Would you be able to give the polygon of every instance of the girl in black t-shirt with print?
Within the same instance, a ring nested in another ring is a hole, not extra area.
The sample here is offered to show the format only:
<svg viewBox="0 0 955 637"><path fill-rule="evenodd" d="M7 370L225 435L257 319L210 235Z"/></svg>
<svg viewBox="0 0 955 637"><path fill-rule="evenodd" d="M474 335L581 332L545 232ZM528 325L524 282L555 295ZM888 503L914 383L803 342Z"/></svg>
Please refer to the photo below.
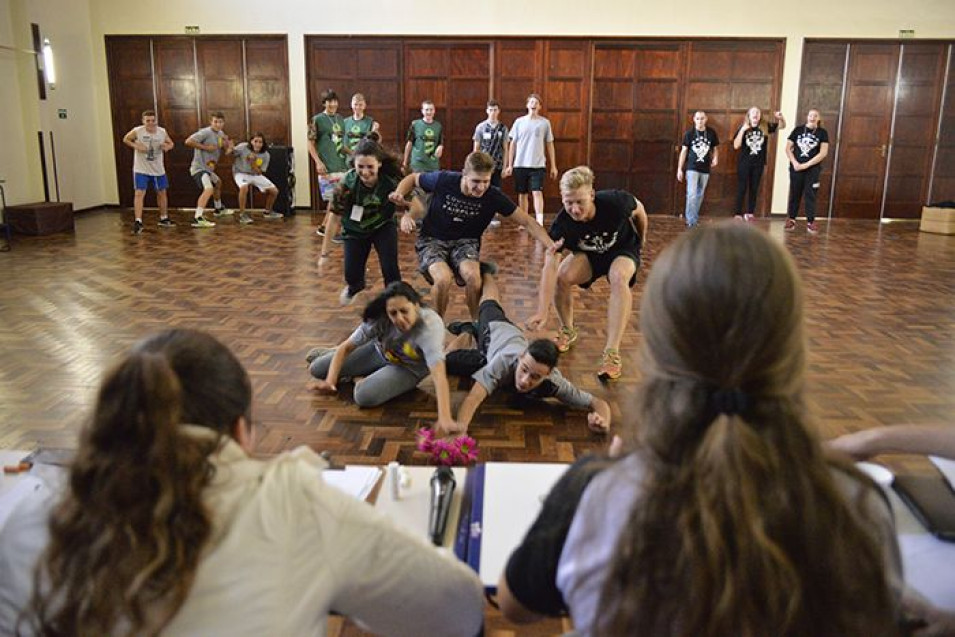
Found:
<svg viewBox="0 0 955 637"><path fill-rule="evenodd" d="M740 152L737 158L737 167L738 183L736 203L737 219L753 220L761 178L767 161L769 137L786 126L785 118L781 112L774 112L775 121L762 124L761 110L754 106L747 111L744 121L735 135L733 142L734 148ZM749 191L748 204L744 211L744 200Z"/></svg>
<svg viewBox="0 0 955 637"><path fill-rule="evenodd" d="M828 154L829 146L828 132L823 128L820 114L817 109L810 109L807 114L806 124L796 127L788 137L786 151L790 164L790 186L787 210L788 214L785 229L789 231L795 230L797 217L801 200L805 195L805 211L807 222L807 232L814 234L818 231L815 222L815 210L822 162Z"/></svg>

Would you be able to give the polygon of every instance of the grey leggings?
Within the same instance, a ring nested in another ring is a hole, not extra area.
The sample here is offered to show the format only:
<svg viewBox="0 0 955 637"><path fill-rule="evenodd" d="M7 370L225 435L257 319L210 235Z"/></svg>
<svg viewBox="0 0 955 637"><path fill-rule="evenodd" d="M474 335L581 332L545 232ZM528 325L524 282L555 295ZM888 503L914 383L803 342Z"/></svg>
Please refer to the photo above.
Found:
<svg viewBox="0 0 955 637"><path fill-rule="evenodd" d="M427 372L420 376L410 369L389 363L377 350L376 343L372 341L359 346L347 356L340 371L340 377L364 377L354 388L354 401L360 407L376 407L416 387L421 380L427 376ZM335 349L312 361L309 370L312 376L319 379L326 378Z"/></svg>

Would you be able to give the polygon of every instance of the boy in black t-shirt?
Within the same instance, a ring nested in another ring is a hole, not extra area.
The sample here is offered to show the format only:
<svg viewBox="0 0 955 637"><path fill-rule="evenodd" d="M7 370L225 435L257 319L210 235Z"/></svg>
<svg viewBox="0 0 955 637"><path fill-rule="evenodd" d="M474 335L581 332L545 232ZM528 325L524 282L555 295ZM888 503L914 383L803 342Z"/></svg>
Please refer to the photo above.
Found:
<svg viewBox="0 0 955 637"><path fill-rule="evenodd" d="M795 128L787 140L786 151L790 164L790 184L788 206L788 217L785 228L788 231L795 230L797 217L802 197L805 196L805 210L807 221L807 232L814 234L818 231L815 222L815 208L822 162L828 154L829 139L827 131L821 127L821 118L818 110L812 109L807 112L806 124Z"/></svg>
<svg viewBox="0 0 955 637"><path fill-rule="evenodd" d="M433 285L433 307L442 317L448 305L451 281L455 280L466 288L466 299L472 320L477 318L482 286L479 258L481 236L496 213L508 217L523 227L547 248L552 248L553 242L542 227L531 218L498 188L490 185L491 178L494 168L494 161L487 153L473 152L465 159L463 172L441 171L426 173L414 173L404 178L390 197L395 203L404 206L413 189L418 187L432 194L427 211L420 210L404 214L399 225L403 233L415 232L415 216L427 212L415 248L419 258L419 270Z"/></svg>
<svg viewBox="0 0 955 637"><path fill-rule="evenodd" d="M619 190L594 191L594 175L589 167L579 166L566 172L561 179L560 188L563 207L548 231L557 248L548 251L541 279L538 311L527 322L528 329L538 330L546 323L551 303L556 305L561 327L556 343L560 352L568 351L578 337L573 314L573 285L588 289L596 279L606 275L611 287L608 314L607 339L598 376L601 380L615 380L621 376L622 368L619 347L632 305L631 287L635 284L641 249L646 243L648 220L643 204L629 193ZM565 249L572 252L559 263L556 253Z"/></svg>

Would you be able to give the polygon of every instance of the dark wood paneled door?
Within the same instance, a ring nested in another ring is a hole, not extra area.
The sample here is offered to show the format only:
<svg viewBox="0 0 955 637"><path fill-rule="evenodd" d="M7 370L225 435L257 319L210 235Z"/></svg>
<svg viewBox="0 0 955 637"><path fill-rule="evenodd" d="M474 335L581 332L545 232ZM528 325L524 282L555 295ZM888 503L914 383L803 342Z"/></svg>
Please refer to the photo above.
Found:
<svg viewBox="0 0 955 637"><path fill-rule="evenodd" d="M108 67L117 71L110 75L110 94L112 117L112 127L118 191L120 204L132 207L134 188L132 178L133 151L121 142L128 131L141 124L143 110L156 110L156 99L153 82L151 42L147 39L134 37L130 38L112 38L107 41L107 53ZM146 206L156 206L155 194L151 190L147 193ZM166 122L160 122L161 126L167 127Z"/></svg>
<svg viewBox="0 0 955 637"><path fill-rule="evenodd" d="M225 118L224 130L235 144L248 139L248 128L247 113L245 108L244 59L243 42L234 38L204 39L196 41L196 54L200 96L200 126L208 126L213 112L221 112ZM236 201L237 190L231 173L232 157L223 153L216 167L216 173L222 181L223 198L229 202Z"/></svg>
<svg viewBox="0 0 955 637"><path fill-rule="evenodd" d="M591 65L592 61L591 44L587 41L568 41L557 40L548 42L545 51L545 72L543 93L544 115L550 120L554 136L556 164L560 172L590 162L589 140ZM560 207L558 182L549 178L550 168L548 164L548 176L545 181L544 193L546 198L545 211L549 221Z"/></svg>
<svg viewBox="0 0 955 637"><path fill-rule="evenodd" d="M920 218L922 207L927 200L939 118L939 111L948 47L940 43L906 43L901 46L897 95L882 217L888 218Z"/></svg>
<svg viewBox="0 0 955 637"><path fill-rule="evenodd" d="M895 44L851 43L849 51L848 72L846 76L845 97L839 146L839 160L832 217L880 219L886 177L887 161L899 58L899 46Z"/></svg>
<svg viewBox="0 0 955 637"><path fill-rule="evenodd" d="M955 46L950 44L946 48L946 64L948 71L945 81L944 98L941 109L941 119L938 129L938 140L932 175L932 181L928 199L929 203L944 201L955 201L955 58Z"/></svg>
<svg viewBox="0 0 955 637"><path fill-rule="evenodd" d="M169 199L172 206L186 207L195 204L197 189L189 174L189 168L194 151L185 146L185 139L200 128L199 109L199 93L194 42L193 38L164 38L153 41L157 93L160 115L160 122L174 138L175 146L165 157L165 167L169 180Z"/></svg>

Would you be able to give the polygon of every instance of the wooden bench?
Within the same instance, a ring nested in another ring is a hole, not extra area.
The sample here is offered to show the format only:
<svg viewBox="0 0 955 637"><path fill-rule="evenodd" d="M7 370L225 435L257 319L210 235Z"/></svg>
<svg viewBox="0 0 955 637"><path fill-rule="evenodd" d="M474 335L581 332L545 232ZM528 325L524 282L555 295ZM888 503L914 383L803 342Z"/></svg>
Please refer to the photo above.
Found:
<svg viewBox="0 0 955 637"><path fill-rule="evenodd" d="M40 202L38 203L26 204L7 207L5 211L5 220L14 232L27 235L45 235L63 232L74 232L74 220L72 202Z"/></svg>

